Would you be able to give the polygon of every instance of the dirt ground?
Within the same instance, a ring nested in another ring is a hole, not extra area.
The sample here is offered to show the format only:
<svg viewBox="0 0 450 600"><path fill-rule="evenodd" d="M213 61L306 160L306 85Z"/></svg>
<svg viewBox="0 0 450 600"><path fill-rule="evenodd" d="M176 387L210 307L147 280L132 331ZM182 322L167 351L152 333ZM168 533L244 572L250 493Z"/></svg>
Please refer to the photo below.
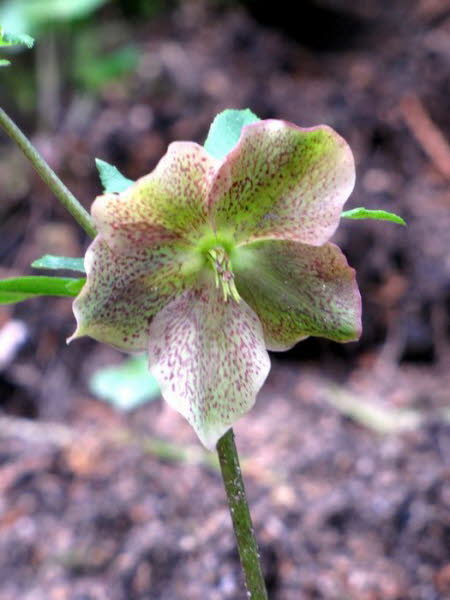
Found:
<svg viewBox="0 0 450 600"><path fill-rule="evenodd" d="M260 3L249 0L244 4L191 1L135 27L140 51L139 67L133 77L109 86L95 99L64 88L56 126L37 129L20 115L8 93L2 101L86 208L100 191L92 157L97 156L117 165L131 179L152 170L170 140L204 140L210 120L224 107L250 107L261 117L282 117L305 127L326 122L348 139L357 160L357 185L348 205L396 211L406 219L409 227L347 220L335 237L357 271L363 299L364 333L360 343L342 346L320 340L307 340L288 353L272 355L273 368L254 410L235 427L271 600L444 600L450 597L450 259L450 146L449 94L450 90L450 2L439 0L353 3L343 0L304 3L304 19L294 27L288 1L279 0L277 14L267 13ZM221 482L213 455L204 452L185 422L159 400L124 416L90 396L86 380L98 366L121 360L120 354L87 339L64 345L74 326L69 300L32 301L0 309L0 328L14 326L0 351L0 600L211 600L244 598L238 560ZM45 253L81 256L88 242L40 182L27 170L19 153L2 136L0 148L2 277L31 272L30 262ZM23 331L27 341L13 347Z"/></svg>

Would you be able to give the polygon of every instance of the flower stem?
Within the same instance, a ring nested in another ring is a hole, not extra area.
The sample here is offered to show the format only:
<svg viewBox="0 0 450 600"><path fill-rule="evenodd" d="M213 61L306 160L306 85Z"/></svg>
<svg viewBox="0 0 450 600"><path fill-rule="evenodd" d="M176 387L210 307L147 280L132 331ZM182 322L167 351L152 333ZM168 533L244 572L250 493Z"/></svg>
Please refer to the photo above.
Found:
<svg viewBox="0 0 450 600"><path fill-rule="evenodd" d="M229 429L220 439L217 444L217 450L223 479L236 538L248 596L252 600L268 600L267 591L263 577L258 549L241 472L238 455L234 439L233 429Z"/></svg>
<svg viewBox="0 0 450 600"><path fill-rule="evenodd" d="M19 147L29 160L36 171L60 201L91 238L96 236L96 230L93 221L89 214L75 197L62 182L29 140L5 112L4 110L0 108L0 125L10 137Z"/></svg>

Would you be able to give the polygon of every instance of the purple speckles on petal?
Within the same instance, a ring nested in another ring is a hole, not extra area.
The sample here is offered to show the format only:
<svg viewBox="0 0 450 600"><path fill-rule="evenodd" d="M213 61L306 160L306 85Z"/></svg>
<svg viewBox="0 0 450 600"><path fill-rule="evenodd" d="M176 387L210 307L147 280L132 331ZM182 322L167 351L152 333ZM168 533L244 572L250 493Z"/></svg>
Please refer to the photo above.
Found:
<svg viewBox="0 0 450 600"><path fill-rule="evenodd" d="M265 120L244 127L239 142L222 163L213 182L209 200L213 220L218 231L231 229L238 244L265 238L293 240L308 244L321 245L329 239L337 227L343 205L353 189L355 176L353 155L347 143L334 131L326 126L304 129L283 121L275 120Z"/></svg>
<svg viewBox="0 0 450 600"><path fill-rule="evenodd" d="M338 247L330 243L318 247L281 240L264 240L239 248L234 266L237 287L240 294L259 316L263 326L266 345L270 350L287 350L306 336L317 336L343 342L357 340L361 332L361 300L353 269L349 267L344 256Z"/></svg>
<svg viewBox="0 0 450 600"><path fill-rule="evenodd" d="M140 251L136 250L134 255L115 254L101 237L97 236L86 253L85 262L88 280L74 303L73 308L77 323L77 329L71 339L85 335L127 351L143 351L147 349L149 324L156 313L185 288L190 283L182 273L183 262L185 257L182 251L175 247L167 246Z"/></svg>
<svg viewBox="0 0 450 600"><path fill-rule="evenodd" d="M252 407L271 366L266 349L284 350L311 334L343 342L357 339L361 326L361 304L355 276L338 247L327 242L338 224L341 210L354 185L354 163L350 148L338 134L325 125L305 130L285 121L267 120L245 126L237 146L219 163L200 146L190 142L173 142L153 172L145 176L121 194L106 194L96 199L91 210L99 232L85 256L87 282L73 305L78 326L72 338L86 335L129 352L148 349L150 366L161 386L164 398L190 422L203 443L212 450L220 436Z"/></svg>
<svg viewBox="0 0 450 600"><path fill-rule="evenodd" d="M170 145L166 154L160 161L154 171L138 180L124 192L120 194L107 194L96 199L92 207L92 215L99 231L104 237L110 247L117 251L125 252L136 247L146 247L160 243L164 244L198 239L200 231L204 229L208 220L207 207L207 198L212 178L215 173L219 163L200 146L192 142L175 142Z"/></svg>
<svg viewBox="0 0 450 600"><path fill-rule="evenodd" d="M166 306L155 318L150 326L149 357L151 370L160 383L165 400L189 421L206 447L213 449L217 441L236 420L250 410L270 368L270 362L264 343L261 325L256 315L244 301L238 303L230 298L226 303L211 279L201 288L189 290Z"/></svg>

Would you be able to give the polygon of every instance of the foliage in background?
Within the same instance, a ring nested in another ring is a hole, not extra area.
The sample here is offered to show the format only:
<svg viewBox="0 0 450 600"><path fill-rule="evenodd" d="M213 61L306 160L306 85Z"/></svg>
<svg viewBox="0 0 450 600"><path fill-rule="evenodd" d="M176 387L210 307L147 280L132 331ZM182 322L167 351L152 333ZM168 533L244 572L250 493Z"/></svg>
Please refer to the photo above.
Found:
<svg viewBox="0 0 450 600"><path fill-rule="evenodd" d="M72 21L87 17L109 0L7 0L0 5L0 21L8 31L19 32L27 31L35 35L39 34L44 29L46 29L55 23Z"/></svg>
<svg viewBox="0 0 450 600"><path fill-rule="evenodd" d="M108 366L100 369L92 376L89 382L89 386L92 393L99 398L111 404L116 408L123 411L132 410L145 403L152 401L159 397L160 393L160 389L156 380L151 374L148 367L148 358L144 355L142 356L135 356L125 361L121 364Z"/></svg>
<svg viewBox="0 0 450 600"><path fill-rule="evenodd" d="M89 26L82 29L73 41L73 78L76 88L91 93L97 92L110 82L116 82L136 70L139 56L137 47L133 43L123 40L123 30L119 37L117 27L102 24Z"/></svg>
<svg viewBox="0 0 450 600"><path fill-rule="evenodd" d="M28 48L32 48L34 44L34 39L28 35L23 33L12 33L8 31L2 26L0 26L0 47L4 48L6 47L10 48L11 47L24 46ZM0 58L0 67L8 66L10 65L10 61L6 59Z"/></svg>
<svg viewBox="0 0 450 600"><path fill-rule="evenodd" d="M7 31L17 33L25 31L33 34L38 40L36 58L33 64L22 61L16 66L16 72L9 75L8 90L15 103L24 112L37 111L40 125L54 126L62 108L62 96L65 85L69 85L72 89L95 96L109 83L121 81L127 74L134 72L138 61L138 50L130 34L126 20L121 17L118 3L107 0L7 0L0 4L0 22ZM109 4L111 14L105 19L97 11Z"/></svg>

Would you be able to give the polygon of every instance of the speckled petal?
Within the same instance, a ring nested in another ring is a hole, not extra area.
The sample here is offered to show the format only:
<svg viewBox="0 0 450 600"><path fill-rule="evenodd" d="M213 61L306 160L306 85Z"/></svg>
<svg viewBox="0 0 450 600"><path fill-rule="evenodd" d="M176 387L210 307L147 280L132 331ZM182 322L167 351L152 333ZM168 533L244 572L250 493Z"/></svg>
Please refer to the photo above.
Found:
<svg viewBox="0 0 450 600"><path fill-rule="evenodd" d="M337 227L342 207L354 188L355 173L353 155L346 141L327 125L304 129L285 121L267 120L244 126L239 142L226 158L217 172L211 189L209 202L212 217L218 232L233 235L237 243L260 239L286 239L314 245L321 245L329 239Z"/></svg>
<svg viewBox="0 0 450 600"><path fill-rule="evenodd" d="M361 300L353 269L349 267L345 257L337 246L330 243L317 247L288 241L266 240L240 247L237 251L233 264L236 285L240 294L258 315L263 326L266 345L271 350L287 350L303 338L310 336L323 337L340 342L353 341L359 338L361 331Z"/></svg>
<svg viewBox="0 0 450 600"><path fill-rule="evenodd" d="M171 246L135 250L134 254L114 253L100 236L97 236L88 249L85 258L87 281L81 292L74 302L73 308L77 323L76 331L68 341L86 335L125 351L135 352L147 350L149 325L154 315L168 302L183 291L185 285L189 285L190 279L183 274L186 257L181 250Z"/></svg>
<svg viewBox="0 0 450 600"><path fill-rule="evenodd" d="M236 420L250 410L270 368L270 361L264 345L261 325L256 315L244 301L238 303L233 300L224 302L221 294L211 282L199 289L189 290L166 306L154 319L150 328L149 357L151 370L159 382L164 399L188 420L205 446L213 451L217 441Z"/></svg>
<svg viewBox="0 0 450 600"><path fill-rule="evenodd" d="M167 152L153 172L141 178L120 194L106 194L97 198L91 207L92 215L98 230L104 237L110 247L117 251L123 251L138 246L149 246L162 243L169 243L182 239L197 239L207 220L207 197L212 177L219 163L200 146L192 142L173 142L168 148Z"/></svg>

